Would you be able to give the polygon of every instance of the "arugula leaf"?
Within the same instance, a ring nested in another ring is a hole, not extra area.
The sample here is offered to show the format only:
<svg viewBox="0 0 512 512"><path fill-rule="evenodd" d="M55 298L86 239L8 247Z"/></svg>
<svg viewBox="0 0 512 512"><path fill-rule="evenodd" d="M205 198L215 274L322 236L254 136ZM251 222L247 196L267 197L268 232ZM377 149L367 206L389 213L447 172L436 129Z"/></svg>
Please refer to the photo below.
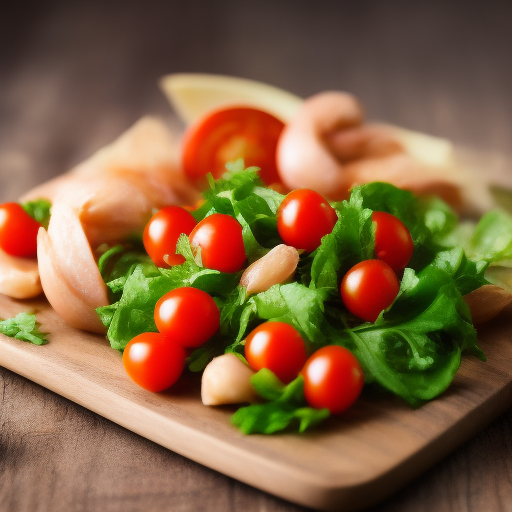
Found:
<svg viewBox="0 0 512 512"><path fill-rule="evenodd" d="M48 333L41 332L39 329L39 322L37 322L36 315L32 313L22 312L12 318L4 320L0 320L0 333L10 337L18 339L22 341L29 342L35 345L43 345L49 342L47 338Z"/></svg>
<svg viewBox="0 0 512 512"><path fill-rule="evenodd" d="M232 423L246 434L257 433L270 434L293 427L302 432L328 418L330 414L328 409L316 409L306 406L303 391L304 381L301 375L285 387L278 378L268 369L262 369L251 378L251 382L259 395L270 402L262 404L255 404L240 408L232 417Z"/></svg>
<svg viewBox="0 0 512 512"><path fill-rule="evenodd" d="M45 199L39 199L37 200L31 201L21 204L22 207L28 215L29 215L42 225L47 230L51 214L51 202Z"/></svg>

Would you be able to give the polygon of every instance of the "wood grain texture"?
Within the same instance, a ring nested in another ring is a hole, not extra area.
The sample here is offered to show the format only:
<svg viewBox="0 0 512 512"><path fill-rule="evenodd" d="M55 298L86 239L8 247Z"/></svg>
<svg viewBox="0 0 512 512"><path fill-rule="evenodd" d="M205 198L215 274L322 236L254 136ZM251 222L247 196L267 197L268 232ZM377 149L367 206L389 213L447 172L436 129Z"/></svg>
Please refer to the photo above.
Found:
<svg viewBox="0 0 512 512"><path fill-rule="evenodd" d="M489 358L485 364L473 358L466 358L448 392L416 411L398 400L379 397L362 399L342 417L332 418L324 427L306 435L244 436L229 423L233 408L206 407L201 404L198 375L190 375L166 393L153 394L134 386L125 373L119 354L110 348L103 337L74 329L65 324L46 302L25 302L24 307L37 312L43 330L50 333L51 344L41 347L0 336L0 364L161 445L228 475L294 502L326 510L346 511L360 509L381 501L469 438L512 404L512 369L508 362L512 356L512 324L507 321L496 322L481 333L482 345ZM0 317L12 317L20 310L20 302L0 297Z"/></svg>
<svg viewBox="0 0 512 512"><path fill-rule="evenodd" d="M47 1L3 1L0 6L0 200L14 199L30 187L64 171L116 137L144 113L168 114L168 107L154 84L165 73L184 71L217 72L266 81L304 96L327 88L350 90L361 98L370 117L447 137L468 146L506 153L512 148L512 63L510 59L512 4L502 1L477 2L449 1L327 2L222 0L217 2L100 1L78 2ZM294 512L304 510L187 460L7 370L0 367L0 508L1 512L64 511L249 511ZM493 510L512 511L512 413L510 409L483 432L375 509L381 512Z"/></svg>

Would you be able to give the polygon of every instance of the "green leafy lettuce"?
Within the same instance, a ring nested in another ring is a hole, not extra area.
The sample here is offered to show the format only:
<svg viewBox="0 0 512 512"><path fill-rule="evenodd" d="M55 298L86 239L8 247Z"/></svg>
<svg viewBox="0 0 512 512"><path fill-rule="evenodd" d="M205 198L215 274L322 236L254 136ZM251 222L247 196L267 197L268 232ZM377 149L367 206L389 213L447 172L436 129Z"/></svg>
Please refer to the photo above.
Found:
<svg viewBox="0 0 512 512"><path fill-rule="evenodd" d="M270 434L287 429L296 428L300 433L312 427L329 417L329 409L315 409L307 406L304 398L303 389L304 383L301 375L285 387L278 378L268 369L262 369L251 378L251 382L259 395L268 402L261 404L255 404L241 408L232 416L232 423L246 434L258 433Z"/></svg>
<svg viewBox="0 0 512 512"><path fill-rule="evenodd" d="M47 338L48 333L41 332L35 314L26 312L21 312L13 318L4 320L0 320L0 332L6 336L14 338L37 345L43 345L49 342Z"/></svg>
<svg viewBox="0 0 512 512"><path fill-rule="evenodd" d="M243 359L245 337L255 327L265 321L284 321L295 327L304 338L309 354L328 344L342 344L354 353L364 369L366 382L385 388L415 406L440 394L448 387L458 369L464 352L486 359L476 342L476 334L463 296L488 282L484 274L492 262L512 259L512 220L508 225L496 214L483 218L473 237L468 251L448 243L457 229L457 218L448 206L437 198L419 199L412 194L385 183L372 183L354 188L348 200L334 204L339 219L332 232L324 237L320 246L310 254L302 254L293 282L278 284L263 292L251 295L239 284L241 273L230 274L204 268L199 254L194 254L185 234L178 241L177 252L185 257L185 263L168 269L156 268L144 254L125 247L113 247L100 258L100 270L112 294L112 305L97 309L113 348L123 350L129 340L142 332L155 331L153 312L156 302L168 291L183 286L194 286L213 296L221 312L221 324L218 334L188 357L189 369L200 372L215 355L231 352ZM373 258L374 242L373 211L383 211L395 215L408 227L415 245L413 257L401 280L400 292L391 306L373 323L363 323L347 311L340 298L339 285L344 274L359 261ZM192 213L198 221L214 213L230 214L241 223L248 264L257 259L281 242L277 228L277 211L284 196L263 186L255 168L243 169L243 161L236 161L221 180L209 180L210 187L204 193L204 203ZM326 418L329 412L308 408L304 400L302 376L284 387L268 369L253 376L253 385L266 402L241 408L233 417L233 422L245 433L269 433L291 428L302 431Z"/></svg>

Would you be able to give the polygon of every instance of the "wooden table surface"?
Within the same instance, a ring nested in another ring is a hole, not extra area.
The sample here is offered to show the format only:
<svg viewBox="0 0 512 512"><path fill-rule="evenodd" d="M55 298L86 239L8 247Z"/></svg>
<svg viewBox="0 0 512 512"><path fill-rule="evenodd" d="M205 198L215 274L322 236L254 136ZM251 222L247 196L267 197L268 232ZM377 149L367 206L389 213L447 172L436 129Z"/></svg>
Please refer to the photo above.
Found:
<svg viewBox="0 0 512 512"><path fill-rule="evenodd" d="M464 145L506 153L512 153L512 59L511 3L485 2L473 7L472 2L306 2L288 1L146 2L3 2L0 8L0 201L12 200L30 187L64 171L112 139L145 113L173 116L155 83L164 73L185 71L230 74L265 81L304 96L326 89L346 89L361 97L369 116L449 138ZM144 439L11 372L0 368L0 508L1 512L146 511L237 511L296 512L304 509L271 496L201 466ZM512 510L512 411L508 412L468 443L378 507L374 511L419 511Z"/></svg>

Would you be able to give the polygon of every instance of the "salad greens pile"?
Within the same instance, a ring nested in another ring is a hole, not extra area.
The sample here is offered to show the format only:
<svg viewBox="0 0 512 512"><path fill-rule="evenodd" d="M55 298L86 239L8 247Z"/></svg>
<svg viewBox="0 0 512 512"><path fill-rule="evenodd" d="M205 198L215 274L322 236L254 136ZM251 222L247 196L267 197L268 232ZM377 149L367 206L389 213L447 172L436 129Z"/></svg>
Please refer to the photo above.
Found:
<svg viewBox="0 0 512 512"><path fill-rule="evenodd" d="M485 356L477 345L476 332L463 296L489 282L484 275L488 267L512 259L512 220L507 216L508 226L497 212L483 217L468 245L468 252L452 241L461 239L457 217L447 205L437 198L424 199L385 183L371 183L354 188L348 200L333 204L339 218L332 232L323 238L320 247L310 254L302 253L293 282L277 285L261 293L249 296L239 283L242 272L231 274L204 268L199 254L194 254L185 235L180 238L176 251L186 259L183 264L168 269L156 267L146 255L132 246L117 246L105 252L99 262L100 271L111 293L112 304L96 310L108 331L107 336L113 348L121 351L132 338L142 333L156 331L153 315L156 303L167 291L184 286L199 288L213 297L221 312L221 326L217 334L188 358L189 370L200 371L216 356L230 351L243 359L244 337L263 321L276 320L290 323L302 335L309 353L327 345L338 344L351 350L363 367L366 383L382 387L416 406L439 395L449 386L460 364L462 352L467 352L485 361ZM363 323L348 312L340 299L339 284L344 274L359 261L373 258L374 242L373 211L383 211L396 216L408 227L414 242L414 254L401 279L400 292L391 306L380 314L375 323ZM203 204L192 213L198 222L212 213L230 214L241 223L248 264L255 261L281 242L277 229L277 210L285 196L263 185L255 168L244 169L243 160L229 165L223 178L215 181L210 177ZM267 402L240 408L232 421L245 432L269 433L293 426L301 431L326 418L330 412L307 407L304 399L302 376L284 387L269 370L260 370L252 380L257 391Z"/></svg>

